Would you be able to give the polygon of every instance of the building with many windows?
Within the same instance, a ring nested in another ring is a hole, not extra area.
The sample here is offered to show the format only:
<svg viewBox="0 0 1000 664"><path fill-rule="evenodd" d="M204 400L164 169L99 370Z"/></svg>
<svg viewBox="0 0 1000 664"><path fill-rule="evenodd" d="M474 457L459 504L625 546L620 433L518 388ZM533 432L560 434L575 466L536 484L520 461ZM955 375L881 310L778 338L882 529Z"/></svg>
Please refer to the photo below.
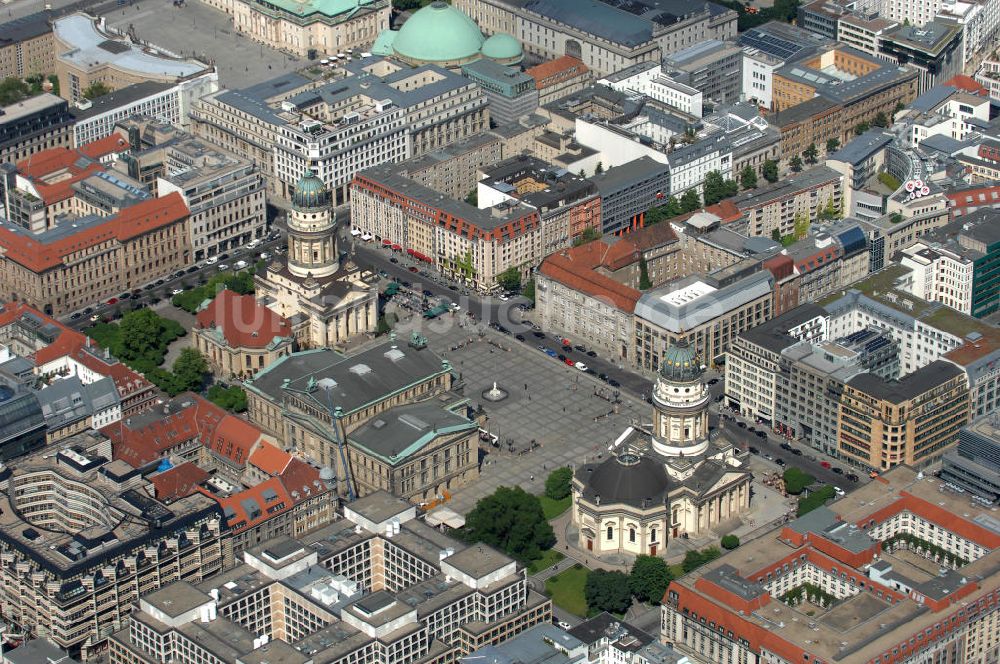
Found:
<svg viewBox="0 0 1000 664"><path fill-rule="evenodd" d="M956 448L945 453L939 475L941 479L958 486L987 503L995 505L1000 501L1000 430L996 418L984 418L960 430Z"/></svg>
<svg viewBox="0 0 1000 664"><path fill-rule="evenodd" d="M825 507L821 507L774 529L671 583L662 602L660 638L684 654L715 664L737 661L844 662L871 664L894 661L938 661L989 662L1000 654L1000 566L1000 539L988 508L964 494L949 490L940 480L900 466Z"/></svg>
<svg viewBox="0 0 1000 664"><path fill-rule="evenodd" d="M505 641L551 617L551 601L528 588L525 570L510 558L485 545L463 546L416 519L415 507L382 491L345 505L343 520L297 539L275 538L243 553L242 564L208 581L178 582L142 598L131 622L113 635L110 656L112 664L152 664L163 660L240 662L277 661L299 664L310 662L394 664L455 662L464 654Z"/></svg>
<svg viewBox="0 0 1000 664"><path fill-rule="evenodd" d="M345 3L320 0L302 3L279 0L275 2L263 0L210 0L206 3L232 16L233 28L240 34L277 50L292 52L298 56L314 58L324 54L336 54L361 48L373 42L380 32L389 26L390 4L387 0L368 2Z"/></svg>
<svg viewBox="0 0 1000 664"><path fill-rule="evenodd" d="M54 71L54 58L50 11L40 11L0 24L0 79L15 77L21 79L37 74L47 75Z"/></svg>
<svg viewBox="0 0 1000 664"><path fill-rule="evenodd" d="M472 18L487 35L506 33L519 40L529 54L544 61L568 55L581 61L600 77L641 62L658 61L664 56L709 39L730 39L736 36L736 11L709 2L696 8L676 0L641 3L630 10L597 0L587 0L583 4L561 0L526 2L522 0L460 0L455 6Z"/></svg>
<svg viewBox="0 0 1000 664"><path fill-rule="evenodd" d="M51 148L66 147L70 145L73 122L73 118L69 112L67 102L52 94L43 94L0 108L0 164L20 161L34 154Z"/></svg>
<svg viewBox="0 0 1000 664"><path fill-rule="evenodd" d="M128 141L129 149L113 167L149 187L154 195L162 197L175 192L182 197L190 212L190 243L192 261L201 261L263 238L266 230L265 189L262 175L254 163L151 117L133 117L118 124L112 134Z"/></svg>
<svg viewBox="0 0 1000 664"><path fill-rule="evenodd" d="M218 89L218 75L214 68L194 59L181 58L151 44L135 42L109 27L104 20L81 13L75 13L53 20L53 37L55 53L55 72L59 79L60 95L71 102L77 102L85 97L85 91L93 84L100 83L113 90L150 80L175 84L182 83L187 90L186 100L181 113L187 113L192 100Z"/></svg>
<svg viewBox="0 0 1000 664"><path fill-rule="evenodd" d="M418 502L430 500L477 477L478 469L477 446L460 396L451 394L452 367L426 347L426 339L415 334L406 344L393 340L348 357L327 349L296 352L278 359L246 383L250 420L277 439L282 447L320 466L332 467L342 496L363 495L382 489Z"/></svg>
<svg viewBox="0 0 1000 664"><path fill-rule="evenodd" d="M94 98L77 101L71 111L74 120L73 129L73 146L78 147L106 137L112 134L117 124L134 116L147 116L167 124L184 127L190 124L189 116L181 113L182 95L181 85L152 81L134 84Z"/></svg>
<svg viewBox="0 0 1000 664"><path fill-rule="evenodd" d="M146 479L128 463L112 459L111 441L96 433L84 433L65 441L60 449L25 457L0 475L0 552L7 564L0 569L0 607L6 620L31 635L43 634L72 655L86 659L105 651L109 636L126 625L134 603L153 590L182 579L195 582L215 575L233 564L225 524L217 502L199 493L166 505L151 496Z"/></svg>

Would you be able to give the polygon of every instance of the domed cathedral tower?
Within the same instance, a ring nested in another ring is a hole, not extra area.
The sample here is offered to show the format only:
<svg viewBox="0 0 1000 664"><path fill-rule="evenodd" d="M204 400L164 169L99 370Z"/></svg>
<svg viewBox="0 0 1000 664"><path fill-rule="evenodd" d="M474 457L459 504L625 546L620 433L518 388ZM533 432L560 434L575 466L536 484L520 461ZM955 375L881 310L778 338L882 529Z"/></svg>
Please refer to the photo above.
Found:
<svg viewBox="0 0 1000 664"><path fill-rule="evenodd" d="M708 411L710 397L708 388L703 379L704 371L693 348L683 343L671 345L665 353L653 392L653 402L654 416L652 446L655 452L665 457L690 457L705 453L709 444Z"/></svg>
<svg viewBox="0 0 1000 664"><path fill-rule="evenodd" d="M307 169L297 184L292 199L292 206L288 219L288 250L287 263L289 271L297 277L323 278L336 273L339 268L336 237L336 218L331 205L331 196L323 181L318 178L312 170Z"/></svg>

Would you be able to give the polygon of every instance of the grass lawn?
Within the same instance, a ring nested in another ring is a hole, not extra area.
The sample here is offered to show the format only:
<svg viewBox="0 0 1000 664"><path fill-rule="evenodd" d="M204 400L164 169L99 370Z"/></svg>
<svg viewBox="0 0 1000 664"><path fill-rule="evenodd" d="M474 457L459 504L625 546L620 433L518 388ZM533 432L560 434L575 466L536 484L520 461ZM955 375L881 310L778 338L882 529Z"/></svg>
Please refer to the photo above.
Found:
<svg viewBox="0 0 1000 664"><path fill-rule="evenodd" d="M549 549L543 553L542 557L533 561L529 564L527 569L529 574L534 574L551 566L557 563L565 558L564 554L553 549Z"/></svg>
<svg viewBox="0 0 1000 664"><path fill-rule="evenodd" d="M682 564L678 563L669 566L670 571L673 579L679 578L685 574Z"/></svg>
<svg viewBox="0 0 1000 664"><path fill-rule="evenodd" d="M571 495L559 500L554 500L542 494L539 498L546 520L550 520L557 517L568 509L571 503Z"/></svg>
<svg viewBox="0 0 1000 664"><path fill-rule="evenodd" d="M546 580L546 591L557 606L577 616L586 617L588 609L584 594L584 590L589 570L581 566L574 566Z"/></svg>

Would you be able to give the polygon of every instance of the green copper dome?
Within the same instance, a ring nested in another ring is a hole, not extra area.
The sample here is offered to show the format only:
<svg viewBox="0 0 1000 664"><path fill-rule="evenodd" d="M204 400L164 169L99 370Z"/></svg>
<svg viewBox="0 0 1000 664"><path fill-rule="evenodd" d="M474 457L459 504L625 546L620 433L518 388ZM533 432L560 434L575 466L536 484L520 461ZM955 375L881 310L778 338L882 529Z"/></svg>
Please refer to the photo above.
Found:
<svg viewBox="0 0 1000 664"><path fill-rule="evenodd" d="M510 60L520 60L523 56L522 45L511 35L504 33L497 33L487 38L482 47L481 52L483 56L495 60L509 61Z"/></svg>
<svg viewBox="0 0 1000 664"><path fill-rule="evenodd" d="M664 354L660 367L660 375L665 379L670 381L687 382L697 380L703 372L694 349L685 343L674 343L669 346Z"/></svg>
<svg viewBox="0 0 1000 664"><path fill-rule="evenodd" d="M459 10L443 2L437 1L415 12L405 23L393 40L392 47L397 55L410 61L424 63L454 63L476 58L484 41L483 35L476 24L467 16Z"/></svg>
<svg viewBox="0 0 1000 664"><path fill-rule="evenodd" d="M293 205L299 208L327 208L330 204L330 196L325 184L310 168L306 170L296 185L292 200Z"/></svg>

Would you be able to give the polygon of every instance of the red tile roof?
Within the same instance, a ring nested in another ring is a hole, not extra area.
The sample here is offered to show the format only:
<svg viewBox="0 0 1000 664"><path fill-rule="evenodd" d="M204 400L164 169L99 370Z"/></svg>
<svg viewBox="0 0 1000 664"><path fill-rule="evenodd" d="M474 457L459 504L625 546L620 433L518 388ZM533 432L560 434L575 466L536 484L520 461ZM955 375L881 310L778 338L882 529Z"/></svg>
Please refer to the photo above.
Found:
<svg viewBox="0 0 1000 664"><path fill-rule="evenodd" d="M257 302L252 295L240 295L227 289L220 292L208 306L197 314L197 326L202 329L219 328L231 348L266 348L275 337L292 338L292 331L289 321Z"/></svg>
<svg viewBox="0 0 1000 664"><path fill-rule="evenodd" d="M568 287L598 298L603 298L620 310L629 312L633 311L641 292L596 271L598 267L605 266L610 247L601 239L576 247L570 248L551 254L544 259L539 269L542 274Z"/></svg>
<svg viewBox="0 0 1000 664"><path fill-rule="evenodd" d="M180 193L172 192L165 196L140 202L97 224L48 243L43 243L23 234L0 227L0 248L5 249L7 257L34 272L40 272L62 265L65 257L110 240L123 242L157 229L183 220L190 213Z"/></svg>
<svg viewBox="0 0 1000 664"><path fill-rule="evenodd" d="M963 74L964 75L957 75L945 82L943 85L955 88L981 96L989 97L989 90L971 77Z"/></svg>
<svg viewBox="0 0 1000 664"><path fill-rule="evenodd" d="M251 424L229 413L194 393L186 393L174 400L174 404L188 402L187 406L156 419L143 418L141 425L133 425L124 420L104 428L102 432L112 440L115 459L122 459L134 467L140 467L170 453L174 449L191 441L200 442L204 447L241 465L245 464L253 447L261 438L261 432Z"/></svg>
<svg viewBox="0 0 1000 664"><path fill-rule="evenodd" d="M942 507L922 499L906 491L901 491L898 499L886 507L866 517L857 524L860 528L868 528L869 522L880 523L901 512L909 512L935 524L945 530L951 532L991 550L1000 547L1000 535L986 528L946 510Z"/></svg>
<svg viewBox="0 0 1000 664"><path fill-rule="evenodd" d="M148 380L111 356L105 358L101 356L101 347L81 333L69 328L58 321L23 303L12 302L3 304L0 313L0 327L13 323L28 313L48 324L58 328L61 332L55 341L35 352L32 357L36 365L40 367L64 357L68 357L98 374L112 378L121 397L124 401L132 394L150 389L153 385Z"/></svg>
<svg viewBox="0 0 1000 664"><path fill-rule="evenodd" d="M279 475L284 472L291 462L293 457L276 446L266 441L264 441L253 451L249 459L249 463L258 468L265 473L272 476Z"/></svg>
<svg viewBox="0 0 1000 664"><path fill-rule="evenodd" d="M536 85L536 89L542 89L546 86L544 81L562 73L570 74L570 69L577 68L573 75L584 74L589 71L588 67L580 60L569 56L562 56L562 57L547 61L526 70L525 73L535 79ZM550 85L557 81L553 81Z"/></svg>
<svg viewBox="0 0 1000 664"><path fill-rule="evenodd" d="M155 497L160 501L168 504L197 492L197 487L209 479L210 475L192 462L187 462L160 473L151 476L150 480L155 489Z"/></svg>
<svg viewBox="0 0 1000 664"><path fill-rule="evenodd" d="M78 149L83 154L94 159L98 159L113 154L119 154L128 151L130 148L128 141L120 134L115 133L108 136L84 145Z"/></svg>
<svg viewBox="0 0 1000 664"><path fill-rule="evenodd" d="M218 497L203 489L199 491L218 501L223 509L232 513L227 523L235 533L239 533L291 509L304 501L332 490L320 481L318 470L296 458L292 458L291 462L282 475L272 477L252 487L226 497ZM260 508L260 513L252 517L247 511L247 501L254 501ZM269 501L265 499L264 494L269 488L277 496Z"/></svg>

